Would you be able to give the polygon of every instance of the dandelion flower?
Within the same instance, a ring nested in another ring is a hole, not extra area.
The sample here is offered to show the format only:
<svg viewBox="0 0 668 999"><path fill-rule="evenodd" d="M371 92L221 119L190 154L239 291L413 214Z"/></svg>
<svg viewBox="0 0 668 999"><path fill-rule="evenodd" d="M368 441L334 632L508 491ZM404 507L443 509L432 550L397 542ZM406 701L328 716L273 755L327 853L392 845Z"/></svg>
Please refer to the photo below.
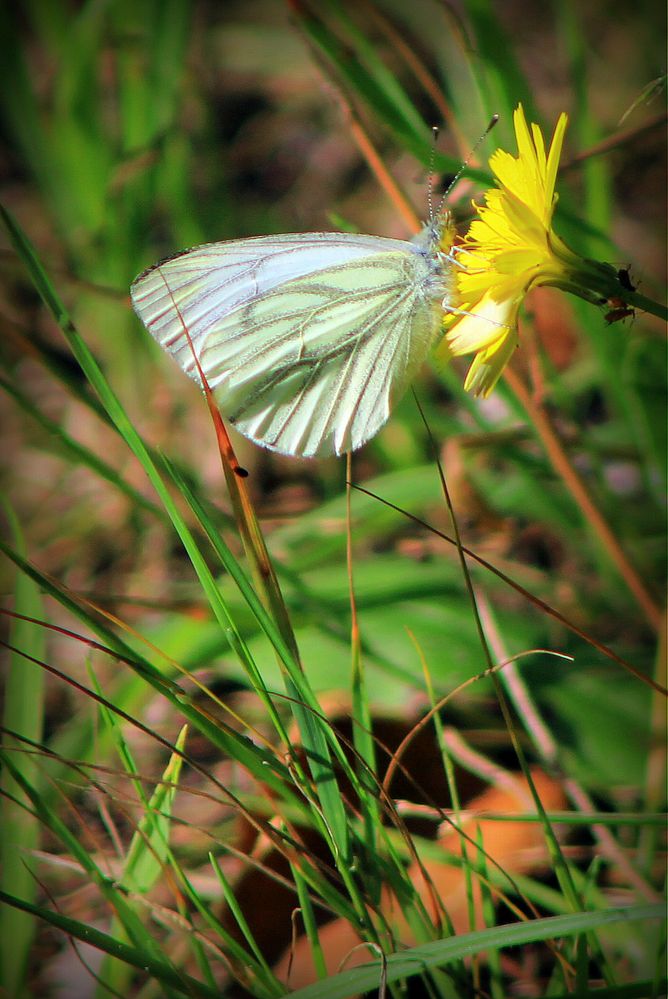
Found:
<svg viewBox="0 0 668 999"><path fill-rule="evenodd" d="M593 301L607 300L620 283L612 266L584 259L569 249L551 227L557 199L555 184L568 115L560 114L548 152L538 125L528 125L521 104L513 114L518 151L517 157L499 149L492 154L489 164L498 186L485 192L483 204L475 206L477 215L457 251L459 307L447 322L444 350L454 356L475 354L464 387L479 396L489 396L518 343L518 317L521 304L528 291L538 285L554 285Z"/></svg>

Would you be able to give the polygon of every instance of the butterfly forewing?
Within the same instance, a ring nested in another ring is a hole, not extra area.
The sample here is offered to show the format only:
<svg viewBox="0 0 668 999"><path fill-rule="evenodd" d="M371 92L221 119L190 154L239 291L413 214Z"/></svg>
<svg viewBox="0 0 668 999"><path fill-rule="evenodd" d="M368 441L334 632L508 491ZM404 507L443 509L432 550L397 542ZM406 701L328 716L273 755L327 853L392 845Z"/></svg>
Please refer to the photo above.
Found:
<svg viewBox="0 0 668 999"><path fill-rule="evenodd" d="M288 454L308 456L338 454L360 447L387 419L391 403L404 391L439 334L444 282L436 259L417 244L375 237L343 234L309 234L259 238L204 246L165 261L140 276L132 287L133 306L155 339L172 353L186 372L199 381L193 350L224 414L242 433L263 446Z"/></svg>
<svg viewBox="0 0 668 999"><path fill-rule="evenodd" d="M210 333L217 320L264 293L284 283L314 272L364 257L383 248L411 247L411 243L360 235L315 233L311 234L286 234L273 237L261 237L202 245L163 261L145 271L133 283L131 291L134 308L158 343L175 355L182 367L196 378L192 353L183 329L185 322L190 339L197 349L199 340Z"/></svg>

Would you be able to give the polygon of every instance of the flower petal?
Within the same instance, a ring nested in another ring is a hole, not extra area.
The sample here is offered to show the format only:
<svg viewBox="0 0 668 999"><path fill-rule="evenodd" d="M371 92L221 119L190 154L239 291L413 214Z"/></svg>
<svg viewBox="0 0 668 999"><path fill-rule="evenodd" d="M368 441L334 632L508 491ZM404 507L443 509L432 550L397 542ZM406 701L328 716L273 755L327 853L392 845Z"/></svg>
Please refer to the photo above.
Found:
<svg viewBox="0 0 668 999"><path fill-rule="evenodd" d="M516 328L495 348L477 353L467 375L464 386L465 390L472 391L474 395L485 398L489 396L513 353L518 345L519 339Z"/></svg>
<svg viewBox="0 0 668 999"><path fill-rule="evenodd" d="M497 302L487 293L475 306L475 311L467 311L445 335L451 352L456 356L492 348L507 337L516 326L520 298Z"/></svg>
<svg viewBox="0 0 668 999"><path fill-rule="evenodd" d="M546 177L545 181L546 189L546 194L552 204L554 198L554 191L558 167L562 149L565 132L568 121L568 116L563 112L559 118L556 125L551 144L546 169Z"/></svg>

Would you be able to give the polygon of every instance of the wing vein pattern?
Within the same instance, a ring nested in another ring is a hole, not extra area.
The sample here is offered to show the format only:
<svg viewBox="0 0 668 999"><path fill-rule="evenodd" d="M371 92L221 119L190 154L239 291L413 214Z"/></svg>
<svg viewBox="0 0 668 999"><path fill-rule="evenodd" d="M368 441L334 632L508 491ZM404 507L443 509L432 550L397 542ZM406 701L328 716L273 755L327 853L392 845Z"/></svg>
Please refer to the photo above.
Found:
<svg viewBox="0 0 668 999"><path fill-rule="evenodd" d="M356 449L366 442L388 418L391 405L405 390L441 333L442 301L448 290L440 255L423 243L345 234L315 233L264 237L202 246L159 264L140 275L132 287L133 306L155 339L171 353L188 375L199 381L193 351L225 417L241 432L263 446L291 455L320 456Z"/></svg>

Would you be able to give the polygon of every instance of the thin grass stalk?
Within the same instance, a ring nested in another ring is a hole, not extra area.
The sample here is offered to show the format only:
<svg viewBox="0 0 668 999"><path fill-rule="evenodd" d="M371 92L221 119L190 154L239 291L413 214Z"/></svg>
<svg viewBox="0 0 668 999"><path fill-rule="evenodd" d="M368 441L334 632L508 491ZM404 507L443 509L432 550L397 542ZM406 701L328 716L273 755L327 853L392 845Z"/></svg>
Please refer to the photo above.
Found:
<svg viewBox="0 0 668 999"><path fill-rule="evenodd" d="M533 400L528 390L510 366L504 374L507 383L525 410L532 426L540 440L553 467L594 532L654 631L659 631L662 619L661 611L648 591L639 575L628 559L617 538L594 503L582 480L570 462L546 413L541 405Z"/></svg>

